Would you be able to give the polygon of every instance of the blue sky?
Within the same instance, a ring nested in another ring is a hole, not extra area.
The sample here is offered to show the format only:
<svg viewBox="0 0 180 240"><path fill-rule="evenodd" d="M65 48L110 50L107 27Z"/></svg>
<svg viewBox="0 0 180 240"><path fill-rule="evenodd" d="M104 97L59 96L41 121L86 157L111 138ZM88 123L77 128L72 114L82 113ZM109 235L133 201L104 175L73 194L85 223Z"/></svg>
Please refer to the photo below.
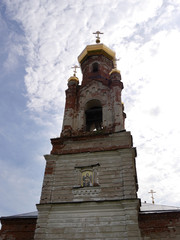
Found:
<svg viewBox="0 0 180 240"><path fill-rule="evenodd" d="M64 92L66 88L68 79L73 73L71 67L77 63L77 58L87 44L94 44L95 40L92 33L97 30L103 31L102 42L115 51L117 56L120 60L117 64L122 76L122 80L124 84L123 99L127 116L126 123L126 129L131 131L138 154L136 159L139 185L139 197L144 201L151 202L149 189L156 191L155 202L160 204L180 206L180 189L177 185L180 181L180 149L179 145L180 127L180 112L179 108L180 96L179 92L180 86L180 74L179 70L180 54L180 4L178 0L158 0L154 1L144 0L98 0L94 1L72 0L30 0L2 0L0 4L0 78L1 86L0 91L1 95L0 108L1 115L0 122L0 191L1 195L0 202L0 215L3 216L32 211L36 209L35 204L39 202L45 164L43 155L50 153L51 148L50 139L60 135L62 122L65 96ZM81 81L80 70L77 75Z"/></svg>

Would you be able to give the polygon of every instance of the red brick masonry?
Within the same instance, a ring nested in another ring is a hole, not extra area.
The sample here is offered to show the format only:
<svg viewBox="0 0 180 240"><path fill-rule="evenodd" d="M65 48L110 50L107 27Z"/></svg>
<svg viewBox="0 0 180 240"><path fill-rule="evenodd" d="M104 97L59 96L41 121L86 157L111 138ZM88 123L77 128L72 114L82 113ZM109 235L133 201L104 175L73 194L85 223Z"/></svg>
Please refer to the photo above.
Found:
<svg viewBox="0 0 180 240"><path fill-rule="evenodd" d="M172 211L165 211L153 213L140 213L139 216L139 226L141 231L142 237L150 237L150 239L180 239L180 238L177 237L180 236L180 212L179 210L171 212Z"/></svg>
<svg viewBox="0 0 180 240"><path fill-rule="evenodd" d="M37 218L6 218L2 219L1 217L1 221L2 227L0 231L0 240L32 240L34 239L34 235L36 224L36 222Z"/></svg>

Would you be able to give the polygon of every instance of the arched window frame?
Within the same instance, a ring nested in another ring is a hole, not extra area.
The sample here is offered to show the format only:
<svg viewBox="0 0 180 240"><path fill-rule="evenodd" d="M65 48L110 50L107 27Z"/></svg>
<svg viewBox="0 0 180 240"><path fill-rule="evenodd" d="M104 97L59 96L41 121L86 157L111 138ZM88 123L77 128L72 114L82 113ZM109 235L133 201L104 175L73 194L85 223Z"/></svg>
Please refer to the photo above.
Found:
<svg viewBox="0 0 180 240"><path fill-rule="evenodd" d="M92 65L92 72L98 72L99 70L99 66L98 62L94 62Z"/></svg>

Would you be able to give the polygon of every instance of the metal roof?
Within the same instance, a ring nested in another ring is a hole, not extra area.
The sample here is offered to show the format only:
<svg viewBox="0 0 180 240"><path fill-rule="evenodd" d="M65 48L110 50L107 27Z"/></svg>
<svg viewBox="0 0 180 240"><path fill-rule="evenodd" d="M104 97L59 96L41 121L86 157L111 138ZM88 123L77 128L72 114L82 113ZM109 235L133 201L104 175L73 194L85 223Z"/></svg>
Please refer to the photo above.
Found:
<svg viewBox="0 0 180 240"><path fill-rule="evenodd" d="M4 216L0 218L1 219L5 219L20 218L37 218L38 214L38 211L34 211L34 212L25 213L16 215L8 216Z"/></svg>
<svg viewBox="0 0 180 240"><path fill-rule="evenodd" d="M168 206L164 205L160 205L149 203L143 202L145 203L141 203L140 212L145 213L157 213L162 212L160 213L167 212L180 211L180 207Z"/></svg>
<svg viewBox="0 0 180 240"><path fill-rule="evenodd" d="M151 213L157 213L174 212L180 212L180 207L168 206L164 205L160 205L149 203L143 202L142 204L141 202L140 213L146 214ZM34 211L34 212L25 213L16 215L1 217L0 219L7 219L28 218L37 218L38 216L38 211Z"/></svg>

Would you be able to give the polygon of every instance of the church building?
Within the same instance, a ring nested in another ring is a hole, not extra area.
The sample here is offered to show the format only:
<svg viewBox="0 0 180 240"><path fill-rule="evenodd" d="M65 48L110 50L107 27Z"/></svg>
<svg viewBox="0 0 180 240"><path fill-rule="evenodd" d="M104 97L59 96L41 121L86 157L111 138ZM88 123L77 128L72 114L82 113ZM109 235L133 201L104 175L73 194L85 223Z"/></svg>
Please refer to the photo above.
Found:
<svg viewBox="0 0 180 240"><path fill-rule="evenodd" d="M116 56L115 52L100 42L100 32L96 32L96 44L86 46L78 58L79 63L82 73L81 85L76 75L76 65L73 77L69 77L66 98L62 131L59 138L51 139L52 149L50 154L45 155L46 165L40 202L37 206L38 212L7 217L1 217L2 227L0 234L0 240L10 239L15 240L49 240L53 239L84 240L141 240L180 239L180 209L141 202L137 195L138 187L136 168L136 149L133 145L131 132L125 130L125 120L126 116L121 98L123 87L120 71L116 67Z"/></svg>

